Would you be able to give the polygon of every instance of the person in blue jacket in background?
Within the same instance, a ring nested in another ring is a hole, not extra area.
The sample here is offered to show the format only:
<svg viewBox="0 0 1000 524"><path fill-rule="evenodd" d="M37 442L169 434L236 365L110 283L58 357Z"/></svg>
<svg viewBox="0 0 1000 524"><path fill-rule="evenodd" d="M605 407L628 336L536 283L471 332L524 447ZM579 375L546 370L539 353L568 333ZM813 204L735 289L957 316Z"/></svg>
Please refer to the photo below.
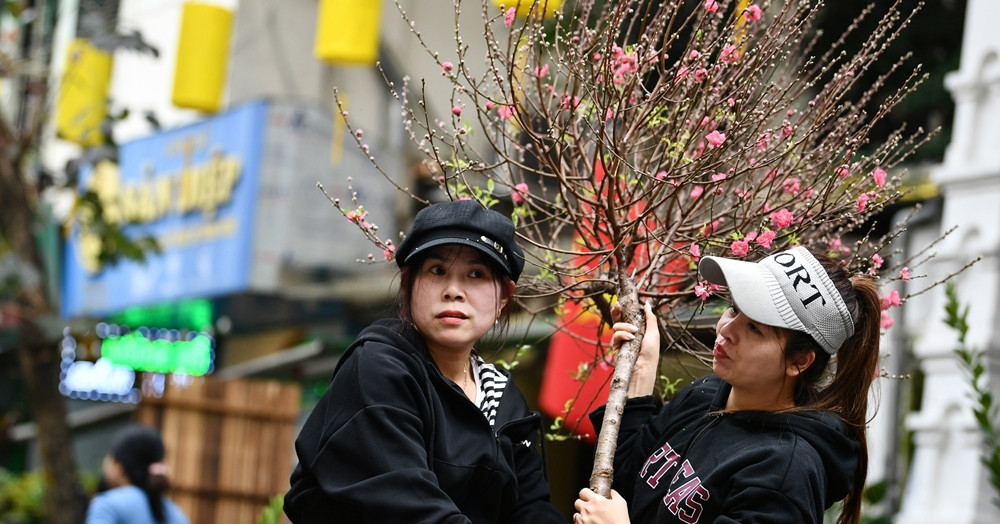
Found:
<svg viewBox="0 0 1000 524"><path fill-rule="evenodd" d="M540 447L541 417L530 408L508 372L485 362L474 349L478 341L492 330L503 331L511 311L515 284L524 266L523 252L516 242L512 220L469 199L429 205L418 212L410 232L396 250L395 259L399 267L399 318L379 320L363 330L341 357L328 388L307 419L295 442L298 463L291 476L290 488L284 499L284 511L293 523L542 523L567 521L552 505Z"/></svg>
<svg viewBox="0 0 1000 524"><path fill-rule="evenodd" d="M129 425L115 434L102 464L103 473L101 482L107 488L96 495L89 503L86 516L86 524L188 524L188 518L178 506L164 494L169 485L167 466L163 462L165 451L161 436L155 428L141 425Z"/></svg>

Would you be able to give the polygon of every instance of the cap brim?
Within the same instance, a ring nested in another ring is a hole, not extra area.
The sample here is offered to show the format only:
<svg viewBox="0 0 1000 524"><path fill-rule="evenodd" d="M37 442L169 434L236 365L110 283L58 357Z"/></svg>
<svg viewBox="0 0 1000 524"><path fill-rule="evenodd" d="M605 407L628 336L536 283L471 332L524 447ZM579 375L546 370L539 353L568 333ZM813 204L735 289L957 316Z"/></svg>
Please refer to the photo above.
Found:
<svg viewBox="0 0 1000 524"><path fill-rule="evenodd" d="M510 268L505 260L495 252L476 240L451 231L435 231L426 235L422 242L409 253L403 263L407 264L417 256L434 247L451 244L457 244L471 247L483 254L508 276L511 276Z"/></svg>
<svg viewBox="0 0 1000 524"><path fill-rule="evenodd" d="M699 272L709 282L727 287L737 308L749 318L763 324L776 327L791 328L782 317L776 304L776 300L787 302L777 281L771 271L761 264L737 260L707 256L699 261Z"/></svg>

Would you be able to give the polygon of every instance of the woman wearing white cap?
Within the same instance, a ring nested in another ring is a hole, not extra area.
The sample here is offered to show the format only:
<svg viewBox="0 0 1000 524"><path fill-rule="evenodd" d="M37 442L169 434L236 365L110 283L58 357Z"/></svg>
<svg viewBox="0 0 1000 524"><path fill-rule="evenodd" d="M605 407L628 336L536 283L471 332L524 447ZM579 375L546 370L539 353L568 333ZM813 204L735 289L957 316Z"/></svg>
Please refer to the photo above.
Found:
<svg viewBox="0 0 1000 524"><path fill-rule="evenodd" d="M473 348L493 328L504 329L513 302L512 295L525 262L510 219L473 201L456 201L431 205L418 212L411 231L395 252L400 271L399 318L381 320L364 329L341 357L329 387L305 423L294 445L299 462L291 477L291 487L284 500L284 510L294 523L533 523L566 522L552 504L540 448L541 416L530 409L508 372L483 361Z"/></svg>
<svg viewBox="0 0 1000 524"><path fill-rule="evenodd" d="M757 263L704 256L698 270L710 282L728 287L733 305L717 321L712 374L681 390L670 403L659 407L652 394L659 354L659 333L655 328L647 330L628 390L629 398L622 419L614 466L615 482L611 500L584 488L575 504L577 523L822 523L825 510L843 499L839 523L858 523L868 460L865 431L868 391L877 371L881 312L877 285L863 275L850 278L841 267L825 257L817 257L801 246L772 255ZM635 326L616 322L613 345L634 338ZM602 407L590 415L598 429L603 417ZM646 325L657 325L647 304Z"/></svg>

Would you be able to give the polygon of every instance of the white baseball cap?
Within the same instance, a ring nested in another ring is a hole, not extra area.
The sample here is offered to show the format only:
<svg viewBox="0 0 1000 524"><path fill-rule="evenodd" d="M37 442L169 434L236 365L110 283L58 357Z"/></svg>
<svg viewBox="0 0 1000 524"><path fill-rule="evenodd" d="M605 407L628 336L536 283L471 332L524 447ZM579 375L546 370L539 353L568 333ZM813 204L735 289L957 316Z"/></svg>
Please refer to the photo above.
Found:
<svg viewBox="0 0 1000 524"><path fill-rule="evenodd" d="M807 333L829 354L835 354L840 347L854 332L854 323L840 293L819 261L805 247L800 246L774 254L758 262L753 262L709 256L703 257L699 263L699 273L711 283L727 286L733 301L742 313L752 320L771 326L790 329Z"/></svg>

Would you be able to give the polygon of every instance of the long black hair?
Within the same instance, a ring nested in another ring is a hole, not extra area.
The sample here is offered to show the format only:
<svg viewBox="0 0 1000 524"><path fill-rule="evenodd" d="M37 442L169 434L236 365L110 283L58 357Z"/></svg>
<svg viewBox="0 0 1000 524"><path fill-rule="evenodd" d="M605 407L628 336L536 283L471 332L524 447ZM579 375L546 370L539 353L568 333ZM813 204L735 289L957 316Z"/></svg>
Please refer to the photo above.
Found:
<svg viewBox="0 0 1000 524"><path fill-rule="evenodd" d="M169 486L169 481L159 468L150 468L151 464L161 464L165 454L165 449L159 432L151 427L140 425L130 425L118 432L112 441L108 454L121 465L125 475L131 484L143 490L146 495L152 513L157 522L165 522L165 513L163 493Z"/></svg>

